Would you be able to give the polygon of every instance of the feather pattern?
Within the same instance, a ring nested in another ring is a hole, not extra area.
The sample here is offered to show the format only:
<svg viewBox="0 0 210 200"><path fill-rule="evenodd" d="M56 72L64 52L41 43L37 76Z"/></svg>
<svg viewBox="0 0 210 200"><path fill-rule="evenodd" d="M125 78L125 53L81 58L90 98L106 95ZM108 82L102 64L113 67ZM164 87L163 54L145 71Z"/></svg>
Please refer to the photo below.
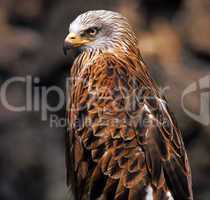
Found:
<svg viewBox="0 0 210 200"><path fill-rule="evenodd" d="M156 86L137 58L131 55L103 53L97 52L91 55L87 52L80 55L80 57L76 60L71 72L73 77L74 82L71 88L71 93L70 114L68 115L73 117L69 119L73 141L72 144L73 153L74 173L76 178L78 199L86 199L88 194L93 199L98 199L102 194L104 198L111 196L110 192L116 195L112 198L119 199L127 198L135 200L140 193L142 197L146 195L146 186L150 184L154 191L158 191L154 195L159 196L164 195L169 189L176 199L192 199L192 193L190 187L190 170L180 132L166 104L162 107L160 100L167 102L160 94ZM102 193L93 193L95 185L99 182L98 186ZM163 121L168 123L164 126ZM149 88L143 91L144 87Z"/></svg>
<svg viewBox="0 0 210 200"><path fill-rule="evenodd" d="M66 139L67 184L76 183L72 185L76 199L88 199L92 200L97 199L111 199L120 200L127 199L131 200L142 199L155 199L159 200L174 199L192 200L191 173L185 149L180 131L172 114L169 110L167 102L152 79L145 64L140 57L140 54L134 43L129 42L131 38L128 42L133 51L125 52L122 44L113 52L97 49L89 49L82 52L76 59L71 69L71 85L69 89L68 118L68 130ZM129 38L133 35L128 31Z"/></svg>

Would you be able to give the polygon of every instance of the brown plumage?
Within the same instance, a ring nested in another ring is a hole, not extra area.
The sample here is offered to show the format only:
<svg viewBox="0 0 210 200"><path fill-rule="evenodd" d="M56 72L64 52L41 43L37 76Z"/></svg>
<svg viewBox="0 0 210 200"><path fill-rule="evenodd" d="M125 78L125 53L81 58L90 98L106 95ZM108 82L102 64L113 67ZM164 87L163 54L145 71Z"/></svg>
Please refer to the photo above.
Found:
<svg viewBox="0 0 210 200"><path fill-rule="evenodd" d="M69 93L68 114L69 127L66 137L66 149L67 181L71 186L75 199L109 199L122 200L153 199L162 200L166 199L185 200L192 199L191 176L189 164L180 131L172 114L169 110L165 99L152 79L136 47L135 35L126 20L120 14L108 11L89 11L76 19L70 26L70 32L75 31L65 39L65 50L71 46L77 47L82 50L71 68L71 85ZM110 31L115 23L116 18L119 26L113 30L115 34ZM123 34L118 34L124 29ZM108 27L109 22L113 25Z"/></svg>

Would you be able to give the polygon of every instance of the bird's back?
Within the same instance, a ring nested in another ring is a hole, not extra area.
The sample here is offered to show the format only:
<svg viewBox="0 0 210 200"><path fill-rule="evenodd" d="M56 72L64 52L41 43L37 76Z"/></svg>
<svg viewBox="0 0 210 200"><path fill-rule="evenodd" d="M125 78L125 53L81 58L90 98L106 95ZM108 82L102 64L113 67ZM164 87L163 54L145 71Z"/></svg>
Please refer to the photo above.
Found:
<svg viewBox="0 0 210 200"><path fill-rule="evenodd" d="M134 55L127 55L120 53L103 53L99 51L97 52L82 53L76 60L71 71L72 81L69 93L70 101L68 107L69 131L66 138L67 168L69 182L74 183L74 190L76 199L128 199L132 200L141 199L158 199L162 200L171 198L176 199L192 199L191 182L191 176L188 161L183 143L181 134L172 115L169 110L165 98L160 95L160 93L142 62ZM72 175L70 178L70 170Z"/></svg>

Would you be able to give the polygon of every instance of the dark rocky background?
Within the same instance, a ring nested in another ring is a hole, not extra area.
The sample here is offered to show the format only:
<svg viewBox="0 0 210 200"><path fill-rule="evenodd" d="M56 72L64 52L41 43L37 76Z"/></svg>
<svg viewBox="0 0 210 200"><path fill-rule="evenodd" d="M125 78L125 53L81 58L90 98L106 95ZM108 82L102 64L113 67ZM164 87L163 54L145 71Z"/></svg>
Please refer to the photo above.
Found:
<svg viewBox="0 0 210 200"><path fill-rule="evenodd" d="M0 81L1 85L7 80L15 76L25 76L30 75L40 78L40 83L33 85L43 87L58 86L65 90L65 78L68 73L68 66L72 61L72 56L64 57L62 51L62 43L67 32L70 21L81 12L91 9L109 9L116 10L127 16L138 34L139 44L144 60L148 63L153 76L161 87L169 86L171 90L167 90L166 95L170 102L171 108L176 116L183 134L192 168L194 196L196 200L210 200L210 126L205 126L188 117L181 107L181 96L184 89L194 82L210 73L210 0L131 0L103 1L91 0L87 1L81 0L72 1L62 0L58 1L36 0L0 0ZM65 185L64 137L65 127L50 127L50 121L41 121L41 112L13 112L6 109L1 102L0 107L0 200L58 200L67 199L68 191ZM24 105L26 93L24 84L13 84L9 89L7 95L9 102L13 105ZM199 106L200 92L187 96L186 103L189 110L199 113ZM50 105L56 104L57 98L51 94L47 100ZM56 113L60 118L65 116L65 107Z"/></svg>

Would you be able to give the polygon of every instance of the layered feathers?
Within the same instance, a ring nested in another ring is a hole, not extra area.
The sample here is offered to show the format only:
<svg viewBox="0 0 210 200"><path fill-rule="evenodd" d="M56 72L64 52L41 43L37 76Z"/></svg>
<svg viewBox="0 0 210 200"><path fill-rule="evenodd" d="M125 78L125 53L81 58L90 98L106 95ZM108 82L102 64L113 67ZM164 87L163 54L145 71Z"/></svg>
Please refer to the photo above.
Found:
<svg viewBox="0 0 210 200"><path fill-rule="evenodd" d="M73 79L70 94L69 115L68 113L70 131L67 136L67 140L71 140L71 146L67 144L67 163L72 163L74 168L66 170L73 170L73 179L76 184L74 190L76 199L128 199L132 200L139 199L145 199L148 194L147 190L148 186L152 188L152 194L154 199L170 199L166 194L171 193L174 199L192 199L191 182L191 176L188 162L180 132L172 115L169 111L166 100L161 96L159 91L151 78L142 61L134 55L130 54L126 55L120 52L115 54L96 51L94 52L84 52L77 58L72 69L71 74ZM68 160L70 154L73 157Z"/></svg>
<svg viewBox="0 0 210 200"><path fill-rule="evenodd" d="M136 38L127 20L118 13L107 11L89 11L79 16L70 26L70 31L80 34L90 27L97 26L99 31L94 38L90 37L90 43L81 46L82 52L75 60L70 73L71 80L67 107L68 131L66 135L66 152L67 182L71 187L76 200L92 200L97 199L104 200L108 199L119 200L172 200L192 200L191 172L181 134L173 115L169 110L167 102L150 76L147 67L144 63L136 46Z"/></svg>

